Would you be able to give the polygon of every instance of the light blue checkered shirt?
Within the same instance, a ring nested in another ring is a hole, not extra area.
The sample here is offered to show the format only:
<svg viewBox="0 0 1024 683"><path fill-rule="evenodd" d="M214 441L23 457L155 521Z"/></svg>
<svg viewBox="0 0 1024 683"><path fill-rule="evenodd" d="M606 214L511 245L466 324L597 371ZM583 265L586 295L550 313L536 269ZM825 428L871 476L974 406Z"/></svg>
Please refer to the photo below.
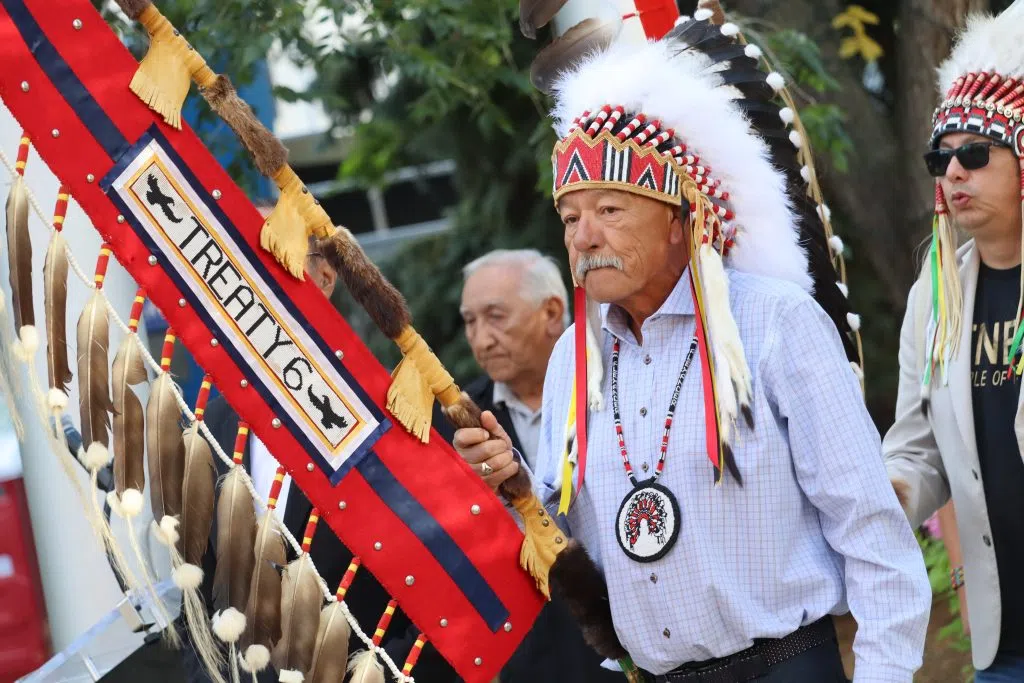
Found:
<svg viewBox="0 0 1024 683"><path fill-rule="evenodd" d="M880 441L832 322L809 296L791 284L730 271L731 304L752 374L755 430L741 426L733 451L745 485L741 488L729 474L717 489L706 450L699 354L694 360L681 391L661 482L677 496L681 511L679 541L664 558L647 564L633 561L619 548L615 527L616 512L631 488L618 451L611 408L609 366L613 335L621 340L619 401L626 446L639 481L654 474L669 400L696 327L687 271L661 308L642 325L643 346L637 344L622 309L603 307L604 410L589 413L586 483L562 524L583 543L606 575L616 632L638 666L659 675L685 663L726 656L751 646L753 638L780 638L826 615L852 612L859 625L856 641L856 682L910 682L921 661L932 595L919 547L889 483L880 453ZM574 371L572 328L557 343L547 370L535 487L553 515L557 509L565 419Z"/></svg>

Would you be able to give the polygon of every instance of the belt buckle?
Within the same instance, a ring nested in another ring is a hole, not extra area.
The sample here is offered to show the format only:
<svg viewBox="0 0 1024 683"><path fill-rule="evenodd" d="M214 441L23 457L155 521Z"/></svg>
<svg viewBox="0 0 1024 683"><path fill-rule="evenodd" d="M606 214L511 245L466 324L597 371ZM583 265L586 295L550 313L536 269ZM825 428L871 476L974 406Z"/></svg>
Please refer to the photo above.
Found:
<svg viewBox="0 0 1024 683"><path fill-rule="evenodd" d="M758 678L767 674L770 668L767 661L762 653L756 652L742 659L737 660L730 665L729 668L734 677L734 680L740 683Z"/></svg>

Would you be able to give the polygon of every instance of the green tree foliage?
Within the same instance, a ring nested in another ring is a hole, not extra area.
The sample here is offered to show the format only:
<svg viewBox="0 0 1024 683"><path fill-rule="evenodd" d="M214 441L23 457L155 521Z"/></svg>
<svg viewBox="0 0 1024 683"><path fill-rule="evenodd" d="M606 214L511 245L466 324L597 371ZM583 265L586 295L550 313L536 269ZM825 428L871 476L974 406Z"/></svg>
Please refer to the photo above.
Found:
<svg viewBox="0 0 1024 683"><path fill-rule="evenodd" d="M520 36L515 2L497 4L485 1L397 0L366 8L365 23L347 37L340 64L324 77L338 79L338 125L353 126L354 146L339 172L343 178L372 185L389 169L443 158L455 161L459 203L451 213L452 232L416 242L383 266L387 275L409 299L416 326L461 382L478 372L466 345L458 312L462 266L487 250L504 247L533 247L556 257L569 286L561 225L550 201L550 154L555 138L546 115L550 102L529 84L528 69L541 44ZM824 68L816 45L796 30L764 30L763 43L798 86L815 95L839 87ZM847 167L850 148L841 111L835 105L814 102L801 111L815 146L832 155L837 166ZM398 360L394 349L368 326L364 317L345 297L343 309L381 358L389 364ZM366 89L367 78L371 84L389 83L385 94L376 98Z"/></svg>
<svg viewBox="0 0 1024 683"><path fill-rule="evenodd" d="M461 268L476 256L496 247L535 247L564 261L561 226L550 200L550 153L555 137L545 116L548 103L530 84L527 69L539 46L519 35L515 2L409 0L365 5L365 22L348 35L333 76L341 85L335 91L340 106L333 111L342 126L352 126L354 144L340 171L342 178L368 185L379 181L385 171L440 159L455 161L455 186L461 200L451 213L452 232L417 242L383 266L388 277L408 298L416 326L461 382L478 373L465 343L458 308L461 290ZM345 297L342 308L386 365L398 360L392 345L370 328L361 312Z"/></svg>

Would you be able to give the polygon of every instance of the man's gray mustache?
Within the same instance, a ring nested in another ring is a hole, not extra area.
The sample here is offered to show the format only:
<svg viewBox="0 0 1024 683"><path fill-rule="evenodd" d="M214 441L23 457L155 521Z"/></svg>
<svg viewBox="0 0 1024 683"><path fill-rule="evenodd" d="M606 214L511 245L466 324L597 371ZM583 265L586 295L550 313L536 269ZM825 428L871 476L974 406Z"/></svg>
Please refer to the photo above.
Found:
<svg viewBox="0 0 1024 683"><path fill-rule="evenodd" d="M614 268L620 271L624 271L624 266L622 261L619 257L610 255L581 255L577 261L575 270L576 280L581 283L589 271L594 269L607 267Z"/></svg>

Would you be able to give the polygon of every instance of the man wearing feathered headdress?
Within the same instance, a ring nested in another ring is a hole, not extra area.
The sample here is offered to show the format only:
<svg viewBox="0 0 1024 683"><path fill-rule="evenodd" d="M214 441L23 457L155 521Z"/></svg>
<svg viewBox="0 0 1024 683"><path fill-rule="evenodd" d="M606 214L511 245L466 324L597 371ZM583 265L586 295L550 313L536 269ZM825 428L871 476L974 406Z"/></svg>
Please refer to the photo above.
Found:
<svg viewBox="0 0 1024 683"><path fill-rule="evenodd" d="M901 335L899 395L895 423L883 441L888 470L913 525L919 524L953 497L964 564L953 568L950 579L954 588L966 589L976 682L1024 680L1024 585L1020 580L1024 559L1024 461L1021 456L1024 419L1020 401L1021 347L1022 212L1024 189L1024 0L1016 0L1001 16L971 16L949 59L939 68L938 85L943 98L935 112L926 166L936 181L936 212L931 247L921 276L911 291ZM971 238L957 249L957 227Z"/></svg>
<svg viewBox="0 0 1024 683"><path fill-rule="evenodd" d="M910 682L921 661L931 593L918 546L885 474L879 443L845 350L852 321L833 269L822 225L795 162L801 135L786 129L794 114L773 103L783 78L759 70L760 50L739 40L736 25L716 26L702 11L655 42L630 39L627 23L609 44L588 54L554 78L556 144L552 160L555 201L575 282L577 321L553 351L544 387L540 451L533 484L571 537L583 542L603 572L612 629L596 621L582 625L592 645L608 657L635 663L648 680L669 682L726 681L814 682L845 681L831 616L851 611L858 620L856 681ZM461 429L454 440L462 455L493 487L518 470L517 459L497 422L485 412L482 429ZM600 319L589 344L583 316L587 298L600 303ZM598 365L608 370L595 381L586 370Z"/></svg>

